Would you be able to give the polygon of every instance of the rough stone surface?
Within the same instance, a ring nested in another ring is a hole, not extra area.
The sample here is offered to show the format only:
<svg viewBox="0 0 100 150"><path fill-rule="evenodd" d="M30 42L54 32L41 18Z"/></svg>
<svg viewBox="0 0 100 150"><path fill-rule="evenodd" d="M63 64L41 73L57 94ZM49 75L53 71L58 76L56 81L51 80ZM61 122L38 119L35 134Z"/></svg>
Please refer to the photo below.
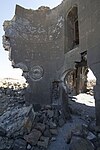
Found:
<svg viewBox="0 0 100 150"><path fill-rule="evenodd" d="M4 128L0 127L0 136L5 136L6 134L6 130Z"/></svg>
<svg viewBox="0 0 100 150"><path fill-rule="evenodd" d="M87 136L88 141L89 140L92 140L96 138L96 134L95 136L92 132L89 132Z"/></svg>
<svg viewBox="0 0 100 150"><path fill-rule="evenodd" d="M89 141L85 139L79 138L77 140L76 136L75 138L73 138L69 148L69 150L94 150L94 148L93 144Z"/></svg>
<svg viewBox="0 0 100 150"><path fill-rule="evenodd" d="M64 118L60 117L59 120L58 125L59 123L60 128L61 127L65 124L65 122Z"/></svg>
<svg viewBox="0 0 100 150"><path fill-rule="evenodd" d="M38 141L37 145L40 147L46 148L47 149L49 142L49 137L43 137L43 135L40 139L40 141Z"/></svg>
<svg viewBox="0 0 100 150"><path fill-rule="evenodd" d="M51 133L49 129L46 129L44 132L44 136L47 137L51 137Z"/></svg>
<svg viewBox="0 0 100 150"><path fill-rule="evenodd" d="M1 117L0 115L0 123L1 127L3 127L7 132L8 136L15 136L13 135L17 133L15 132L20 132L20 134L23 134L25 129L26 130L27 130L28 133L30 131L32 127L32 123L34 119L35 116L34 111L32 108L32 106L20 108L18 106L14 108L5 112ZM9 117L9 121L8 119Z"/></svg>
<svg viewBox="0 0 100 150"><path fill-rule="evenodd" d="M41 123L37 123L35 127L35 128L39 130L43 133L45 129L45 124Z"/></svg>
<svg viewBox="0 0 100 150"><path fill-rule="evenodd" d="M24 139L29 143L33 145L35 145L39 142L38 141L42 134L41 132L35 129L33 129L30 134L24 136Z"/></svg>
<svg viewBox="0 0 100 150"><path fill-rule="evenodd" d="M0 137L0 150L6 150L4 149L11 150L13 143L13 139L9 139L6 137Z"/></svg>
<svg viewBox="0 0 100 150"><path fill-rule="evenodd" d="M16 139L14 142L13 146L13 150L26 150L27 144L27 142L25 140L21 139Z"/></svg>
<svg viewBox="0 0 100 150"><path fill-rule="evenodd" d="M50 129L51 134L53 135L57 135L58 133L57 129Z"/></svg>

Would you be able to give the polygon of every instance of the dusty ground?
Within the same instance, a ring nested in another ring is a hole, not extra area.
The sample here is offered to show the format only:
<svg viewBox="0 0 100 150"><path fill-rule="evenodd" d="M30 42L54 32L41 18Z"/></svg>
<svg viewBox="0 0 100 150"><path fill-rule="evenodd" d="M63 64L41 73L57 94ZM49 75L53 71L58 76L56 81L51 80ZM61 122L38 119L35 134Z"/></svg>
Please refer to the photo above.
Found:
<svg viewBox="0 0 100 150"><path fill-rule="evenodd" d="M88 124L88 123L91 118L95 120L95 107L94 109L95 104L93 96L86 94L79 94L77 97L76 95L74 99L69 102L70 104L70 106L73 112L72 117L73 118L69 121L67 121L65 125L61 128L59 128L59 133L56 139L56 141L52 142L49 146L48 150L69 150L69 144L66 143L67 135L68 137L69 132L77 126L79 126L83 124Z"/></svg>

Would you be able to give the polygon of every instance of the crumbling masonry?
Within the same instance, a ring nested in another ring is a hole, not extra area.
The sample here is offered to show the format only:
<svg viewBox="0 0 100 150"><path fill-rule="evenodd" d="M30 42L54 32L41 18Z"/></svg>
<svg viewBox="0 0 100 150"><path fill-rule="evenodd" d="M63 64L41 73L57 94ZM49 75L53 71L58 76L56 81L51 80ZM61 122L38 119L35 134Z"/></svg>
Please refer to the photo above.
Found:
<svg viewBox="0 0 100 150"><path fill-rule="evenodd" d="M29 84L26 94L26 99L32 103L45 104L60 104L62 98L63 88L68 94L68 92L77 94L86 90L87 70L87 66L92 70L97 80L95 88L96 112L96 120L97 125L100 125L100 51L100 0L64 0L61 4L52 10L47 7L41 7L37 10L28 10L21 7L17 5L16 8L15 15L11 21L4 21L4 28L5 34L3 37L3 43L5 50L9 50L9 57L12 62L13 67L17 68L21 68L23 71L23 75L26 79Z"/></svg>

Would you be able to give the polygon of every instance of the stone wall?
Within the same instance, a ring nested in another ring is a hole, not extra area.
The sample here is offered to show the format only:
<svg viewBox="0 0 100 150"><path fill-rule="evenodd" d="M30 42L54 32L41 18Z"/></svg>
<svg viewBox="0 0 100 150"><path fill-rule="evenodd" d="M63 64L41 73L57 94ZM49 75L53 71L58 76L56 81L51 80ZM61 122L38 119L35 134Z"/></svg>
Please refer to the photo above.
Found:
<svg viewBox="0 0 100 150"><path fill-rule="evenodd" d="M81 53L87 51L87 60L89 68L92 70L97 79L97 84L95 88L96 110L97 122L100 126L99 112L100 104L99 100L100 94L99 90L100 86L100 70L99 72L100 64L100 55L99 51L100 43L100 37L99 33L100 29L100 0L83 0L85 1L77 0L63 0L63 2L57 7L51 10L47 7L41 7L37 10L28 10L21 7L17 5L14 18L10 21L4 21L4 28L5 34L3 42L4 44L4 48L9 51L11 61L13 66L21 68L23 70L23 74L29 84L29 87L26 95L27 99L30 99L31 103L36 103L47 104L52 102L52 83L55 81L61 81L62 76L64 76L68 70L74 69L76 62L81 62ZM61 97L61 93L59 90L59 98Z"/></svg>

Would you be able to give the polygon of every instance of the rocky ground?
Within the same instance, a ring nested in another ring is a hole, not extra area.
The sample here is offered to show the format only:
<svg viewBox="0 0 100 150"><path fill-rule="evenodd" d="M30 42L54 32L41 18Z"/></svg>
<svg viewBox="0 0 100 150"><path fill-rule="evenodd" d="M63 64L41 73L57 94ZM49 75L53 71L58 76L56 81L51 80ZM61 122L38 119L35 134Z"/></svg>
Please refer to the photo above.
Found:
<svg viewBox="0 0 100 150"><path fill-rule="evenodd" d="M39 105L35 106L26 104L24 97L25 89L27 84L13 83L6 81L5 81L0 84L0 150L58 150L100 150L100 128L95 126L95 114L94 101L93 96L91 96L88 91L88 94L81 94L77 96L73 97L69 96L69 106L71 115L70 119L65 119L62 113L61 109L48 105L40 107L42 106Z"/></svg>

